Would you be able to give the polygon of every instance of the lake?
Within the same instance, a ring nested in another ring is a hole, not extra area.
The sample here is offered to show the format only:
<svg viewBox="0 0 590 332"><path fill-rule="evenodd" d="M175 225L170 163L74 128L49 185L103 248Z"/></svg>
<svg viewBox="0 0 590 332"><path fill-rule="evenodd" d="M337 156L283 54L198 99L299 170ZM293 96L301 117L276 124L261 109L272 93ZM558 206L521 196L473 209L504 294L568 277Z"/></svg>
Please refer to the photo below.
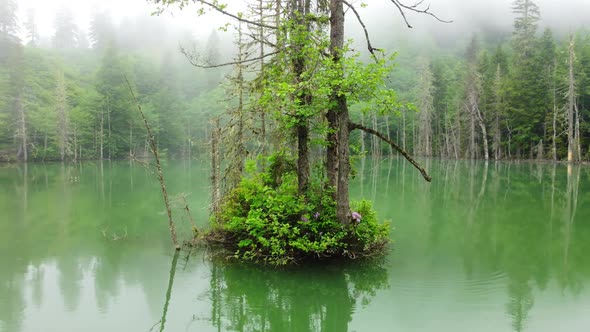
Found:
<svg viewBox="0 0 590 332"><path fill-rule="evenodd" d="M88 162L72 165L52 164L0 165L0 331L12 332L65 331L393 331L536 331L588 331L590 324L590 168L552 164L423 160L434 180L427 184L413 167L400 159L359 160L351 187L352 197L373 199L380 218L391 220L393 245L384 260L372 263L330 264L280 270L228 264L210 258L206 249L183 250L175 260L157 179L141 166L127 162ZM209 172L206 163L170 161L164 166L169 191L174 198L174 214L180 238L190 237L190 216L182 209L186 198L193 218L200 227L208 223Z"/></svg>

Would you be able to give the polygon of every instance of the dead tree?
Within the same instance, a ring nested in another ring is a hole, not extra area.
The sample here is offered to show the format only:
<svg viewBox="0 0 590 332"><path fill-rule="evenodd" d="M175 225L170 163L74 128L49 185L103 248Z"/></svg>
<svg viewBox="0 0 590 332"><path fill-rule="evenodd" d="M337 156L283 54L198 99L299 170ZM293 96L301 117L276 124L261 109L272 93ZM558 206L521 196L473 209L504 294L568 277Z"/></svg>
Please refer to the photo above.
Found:
<svg viewBox="0 0 590 332"><path fill-rule="evenodd" d="M570 36L570 40L568 50L568 90L567 95L568 101L567 108L568 130L568 150L567 161L570 163L576 161L575 149L576 149L575 133L574 132L575 128L574 119L576 107L576 89L574 72L575 54L575 40L573 36Z"/></svg>
<svg viewBox="0 0 590 332"><path fill-rule="evenodd" d="M147 137L151 151L155 159L156 165L155 163L156 172L160 185L162 194L164 201L169 223L169 228L173 244L177 250L180 250L180 246L177 240L176 230L172 216L172 212L166 187L158 150L156 141L151 129L151 127L144 114L141 106L126 76L125 77L126 82L133 99L136 104L138 112L142 118L147 133Z"/></svg>

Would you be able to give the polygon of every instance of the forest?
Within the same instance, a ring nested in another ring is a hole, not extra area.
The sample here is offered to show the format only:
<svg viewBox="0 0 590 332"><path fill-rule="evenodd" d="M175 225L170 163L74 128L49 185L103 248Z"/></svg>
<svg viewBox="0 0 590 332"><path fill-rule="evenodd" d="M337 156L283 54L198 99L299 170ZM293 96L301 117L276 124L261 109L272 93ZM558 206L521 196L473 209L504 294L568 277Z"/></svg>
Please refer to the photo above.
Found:
<svg viewBox="0 0 590 332"><path fill-rule="evenodd" d="M61 8L54 20L55 31L50 38L41 38L35 20L35 10L28 10L26 19L17 16L17 1L1 0L0 8L0 161L30 161L108 159L120 159L148 155L148 145L139 117L132 111L134 106L124 79L125 74L133 82L155 132L159 148L169 157L192 158L208 151L211 121L225 110L236 106L237 100L225 96L232 92L232 66L204 69L190 65L198 53L204 59L231 59L238 56L239 47L223 46L219 35L237 41L234 35L212 30L207 40L197 40L185 31L182 45L199 45L181 54L178 45L170 42L165 27L156 20L140 17L116 23L106 11L95 13L87 32L77 27L68 8ZM413 155L463 159L507 159L588 160L590 139L590 33L584 28L555 38L550 26L539 32L542 10L533 1L517 1L514 6L514 28L510 34L496 32L472 36L468 42L450 48L432 43L408 44L380 38L379 42L397 52L396 65L388 75L388 85L397 92L397 103L386 111L377 111L360 102L351 106L351 117L386 134ZM355 135L353 145L373 155L385 155L393 152L388 145L364 135ZM252 108L254 96L246 91L242 97L247 108ZM362 60L369 62L371 57L362 55Z"/></svg>
<svg viewBox="0 0 590 332"><path fill-rule="evenodd" d="M35 332L44 330L213 331L532 331L585 330L590 321L585 309L590 306L590 183L590 32L585 13L590 11L589 0L431 0L200 0L0 0L0 281L0 332Z"/></svg>

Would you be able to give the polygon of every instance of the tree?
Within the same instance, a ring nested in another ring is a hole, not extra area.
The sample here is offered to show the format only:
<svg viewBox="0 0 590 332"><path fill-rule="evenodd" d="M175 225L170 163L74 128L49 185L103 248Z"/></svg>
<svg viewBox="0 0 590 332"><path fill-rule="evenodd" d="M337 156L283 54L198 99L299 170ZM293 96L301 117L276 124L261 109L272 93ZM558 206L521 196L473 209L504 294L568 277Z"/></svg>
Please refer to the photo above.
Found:
<svg viewBox="0 0 590 332"><path fill-rule="evenodd" d="M538 6L531 0L515 0L513 3L513 13L517 15L514 21L513 45L519 59L523 60L532 55L531 53L534 47L535 35L540 17L540 11Z"/></svg>
<svg viewBox="0 0 590 332"><path fill-rule="evenodd" d="M55 94L56 108L58 119L57 133L59 150L60 160L63 161L72 154L70 138L70 125L67 95L65 79L63 71L59 70L57 74L56 79L56 90Z"/></svg>
<svg viewBox="0 0 590 332"><path fill-rule="evenodd" d="M102 62L96 77L96 89L101 99L97 103L97 112L96 116L98 128L99 155L102 160L105 156L105 152L108 159L118 158L124 155L128 150L130 142L128 140L130 128L129 126L131 114L128 110L132 107L127 86L124 79L125 65L115 45L111 43L107 48L102 58Z"/></svg>
<svg viewBox="0 0 590 332"><path fill-rule="evenodd" d="M553 161L557 161L557 119L558 115L557 94L556 79L557 59L556 48L552 32L550 28L546 28L544 31L540 41L540 48L539 53L540 61L544 62L543 75L543 90L546 92L544 100L545 116L545 121L544 138L548 141L547 128L547 123L551 122L552 135L551 139L552 143L551 153ZM547 118L551 115L551 119Z"/></svg>
<svg viewBox="0 0 590 332"><path fill-rule="evenodd" d="M532 0L518 0L514 2L513 11L516 15L514 23L514 30L512 42L514 55L510 81L509 96L511 108L508 120L515 135L515 141L517 149L517 156L521 157L523 152L528 151L531 158L534 151L533 147L535 143L540 142L543 136L545 107L543 103L546 92L542 90L543 78L543 64L538 55L537 40L535 36L540 16L539 7Z"/></svg>
<svg viewBox="0 0 590 332"><path fill-rule="evenodd" d="M476 156L475 131L475 125L477 124L480 128L482 137L484 157L486 161L489 159L489 154L487 132L484 116L480 107L480 101L482 90L481 76L478 70L477 55L478 57L478 45L477 40L474 35L469 45L467 51L467 70L465 86L466 97L465 106L470 116L471 125L470 128L471 135L470 140L470 156L473 160Z"/></svg>
<svg viewBox="0 0 590 332"><path fill-rule="evenodd" d="M10 73L9 71L11 85L12 105L15 132L14 137L16 138L17 146L17 150L16 155L17 159L27 162L29 157L28 126L28 116L25 107L25 66L24 51L22 45L15 45L12 49L12 53L9 62Z"/></svg>
<svg viewBox="0 0 590 332"><path fill-rule="evenodd" d="M434 107L433 94L433 75L430 68L430 64L428 60L423 58L419 60L419 72L420 72L417 96L419 113L418 136L418 146L416 150L416 154L424 156L433 156L433 131L432 127Z"/></svg>
<svg viewBox="0 0 590 332"><path fill-rule="evenodd" d="M90 27L90 38L91 44L94 49L103 50L107 48L113 41L115 34L115 30L110 13L105 11L96 13L92 19Z"/></svg>
<svg viewBox="0 0 590 332"><path fill-rule="evenodd" d="M70 10L65 7L63 7L57 12L54 24L55 28L55 33L53 37L53 46L58 49L71 49L77 47L77 28L74 22L73 16Z"/></svg>
<svg viewBox="0 0 590 332"><path fill-rule="evenodd" d="M18 7L16 1L12 0L0 0L0 60L7 56L11 46L19 42L18 33L19 32L18 25L18 20L16 12Z"/></svg>
<svg viewBox="0 0 590 332"><path fill-rule="evenodd" d="M566 95L567 97L567 134L568 138L567 153L567 161L570 163L579 160L579 137L577 128L579 128L579 118L576 99L576 81L574 73L575 53L575 40L573 35L570 37L568 49L568 90Z"/></svg>
<svg viewBox="0 0 590 332"><path fill-rule="evenodd" d="M384 76L383 71L376 70L376 74L360 69L355 72L355 62L350 62L346 56L344 23L345 17L344 6L352 10L363 27L365 27L355 7L343 0L332 0L328 2L319 2L313 6L310 0L293 1L286 4L285 18L278 20L276 26L264 24L251 20L242 14L234 14L226 10L226 6L219 3L197 0L200 5L215 10L244 23L275 30L276 45L286 45L286 49L278 48L277 59L284 55L292 65L291 71L295 85L286 84L290 89L281 98L291 98L294 102L293 108L295 117L289 116L295 127L298 146L297 164L300 193L305 193L309 171L308 151L309 129L307 121L318 110L323 109L313 105L316 99L325 100L327 126L326 141L326 163L327 185L333 189L336 206L336 215L339 222L344 225L351 223L351 215L349 199L350 155L349 139L351 130L361 129L386 141L394 148L399 151L419 169L427 180L431 179L422 168L404 151L385 135L366 127L351 123L348 105L350 95L356 93L353 89L360 86L349 77L355 75L366 75L372 79L368 86L379 86L378 80ZM327 46L329 52L323 61L317 61L326 68L323 77L321 71L308 73L307 64L312 60L324 56L323 49ZM429 13L428 9L403 4L396 0L392 0L405 19L404 10L408 10ZM312 24L320 27L329 21L329 35L323 34L324 29L319 29L317 38L310 38ZM367 31L366 33L368 49L379 65L384 65L378 61ZM315 79L319 82L322 94L308 89L312 87ZM156 4L166 5L179 2L175 0L154 0ZM367 93L366 86L360 85L362 92ZM180 1L181 7L185 3Z"/></svg>
<svg viewBox="0 0 590 332"><path fill-rule="evenodd" d="M28 45L33 47L37 47L39 44L39 38L40 40L38 29L36 22L35 11L34 9L29 9L27 12L27 21L25 22L25 26L27 33L27 37L29 40Z"/></svg>

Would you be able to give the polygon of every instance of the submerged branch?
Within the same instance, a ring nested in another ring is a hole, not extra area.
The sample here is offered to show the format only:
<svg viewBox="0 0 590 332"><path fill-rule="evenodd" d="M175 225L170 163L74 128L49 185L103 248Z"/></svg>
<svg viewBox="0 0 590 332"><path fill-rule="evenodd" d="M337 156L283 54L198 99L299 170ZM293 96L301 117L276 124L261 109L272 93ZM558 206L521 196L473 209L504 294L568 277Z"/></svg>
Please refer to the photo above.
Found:
<svg viewBox="0 0 590 332"><path fill-rule="evenodd" d="M376 136L386 142L401 154L417 169L418 169L426 181L431 182L432 179L427 173L422 166L417 163L405 150L400 147L393 141L381 133L375 130L360 124L349 122L349 130L359 129Z"/></svg>

